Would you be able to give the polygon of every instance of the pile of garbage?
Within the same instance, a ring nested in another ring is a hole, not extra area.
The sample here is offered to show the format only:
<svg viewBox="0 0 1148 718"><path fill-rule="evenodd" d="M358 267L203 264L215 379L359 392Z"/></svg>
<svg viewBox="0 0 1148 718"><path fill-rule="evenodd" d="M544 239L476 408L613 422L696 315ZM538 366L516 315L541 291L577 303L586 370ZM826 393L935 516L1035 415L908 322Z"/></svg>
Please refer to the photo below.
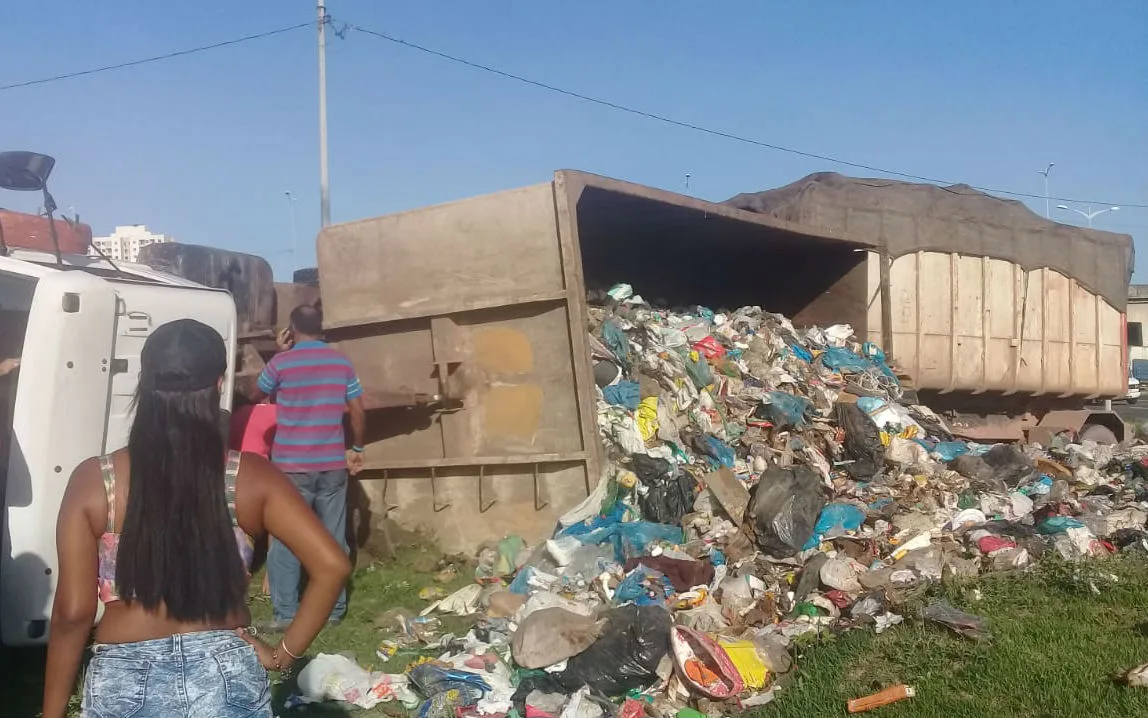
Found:
<svg viewBox="0 0 1148 718"><path fill-rule="evenodd" d="M915 402L878 346L856 340L849 325L798 330L787 318L752 307L719 314L699 306L682 312L651 308L625 284L612 289L605 306L592 308L590 328L595 380L599 388L598 424L607 452L606 470L592 495L561 518L553 537L534 547L513 536L481 550L474 583L428 606L422 617L396 617L396 641L379 648L381 658L412 644L436 655L399 675L361 673L353 692L372 701L399 700L426 718L517 715L592 718L599 715L714 716L770 702L780 677L794 669L795 644L820 633L872 626L878 633L901 622L905 600L946 577L970 578L986 572L1020 570L1051 554L1070 561L1127 550L1148 551L1148 447L1075 444L1070 436L1057 436L1050 446L981 445L955 439L942 417ZM920 616L976 641L990 638L986 622L942 602L927 606ZM462 638L424 630L438 612L475 617L473 628Z"/></svg>

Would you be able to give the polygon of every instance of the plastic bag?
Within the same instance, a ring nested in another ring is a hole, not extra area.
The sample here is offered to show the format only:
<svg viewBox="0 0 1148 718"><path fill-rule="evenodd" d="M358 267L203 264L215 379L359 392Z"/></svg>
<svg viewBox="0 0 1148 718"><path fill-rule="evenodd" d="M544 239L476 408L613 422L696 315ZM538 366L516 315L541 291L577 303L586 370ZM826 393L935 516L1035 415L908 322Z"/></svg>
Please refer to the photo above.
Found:
<svg viewBox="0 0 1148 718"><path fill-rule="evenodd" d="M839 372L843 371L858 372L868 371L873 365L868 360L843 347L831 346L820 355L820 359L823 365L831 370Z"/></svg>
<svg viewBox="0 0 1148 718"><path fill-rule="evenodd" d="M615 284L607 293L612 299L619 302L623 302L633 297L634 295L634 290L631 285L624 283Z"/></svg>
<svg viewBox="0 0 1148 718"><path fill-rule="evenodd" d="M604 572L613 572L617 570L618 566L613 546L607 544L598 546L592 545L582 545L570 555L569 563L561 570L561 576L581 576L587 579L600 575Z"/></svg>
<svg viewBox="0 0 1148 718"><path fill-rule="evenodd" d="M815 547L825 538L838 536L845 532L859 530L866 517L866 513L855 505L847 503L832 503L825 506L819 515L812 534L802 549L807 550Z"/></svg>
<svg viewBox="0 0 1148 718"><path fill-rule="evenodd" d="M621 381L617 383L606 387L602 389L603 396L606 402L615 406L620 406L632 411L638 408L640 400L640 388L638 382L628 381Z"/></svg>
<svg viewBox="0 0 1148 718"><path fill-rule="evenodd" d="M629 372L632 365L630 360L629 349L629 341L625 333L614 319L608 319L602 324L601 329L602 340L613 354L624 371Z"/></svg>
<svg viewBox="0 0 1148 718"><path fill-rule="evenodd" d="M1072 517L1060 516L1054 516L1041 521L1036 528L1037 532L1044 535L1053 535L1067 532L1069 529L1085 527L1084 523L1077 519Z"/></svg>
<svg viewBox="0 0 1148 718"><path fill-rule="evenodd" d="M746 640L741 641L721 640L720 644L737 670L746 688L757 690L764 688L768 680L768 668L759 656L753 642Z"/></svg>
<svg viewBox="0 0 1148 718"><path fill-rule="evenodd" d="M703 389L711 385L714 381L713 372L705 358L697 352L689 352L685 358L685 367L687 374L697 389Z"/></svg>
<svg viewBox="0 0 1148 718"><path fill-rule="evenodd" d="M639 402L636 408L635 418L639 432L643 440L648 442L658 434L659 426L659 402L657 397L648 397Z"/></svg>
<svg viewBox="0 0 1148 718"><path fill-rule="evenodd" d="M954 608L945 599L927 607L922 614L923 618L942 624L960 635L975 640L989 640L992 634L988 631L986 619L967 613Z"/></svg>
<svg viewBox="0 0 1148 718"><path fill-rule="evenodd" d="M791 467L773 467L763 474L757 486L749 507L750 523L758 546L768 554L776 558L786 558L799 552L812 535L820 513L826 502L820 479L816 472L803 464Z"/></svg>
<svg viewBox="0 0 1148 718"><path fill-rule="evenodd" d="M701 433L692 428L683 431L683 438L689 446L702 456L708 457L717 465L732 468L736 460L736 455L733 449L719 439L707 433ZM695 413L707 421L711 415L701 411L696 411ZM715 411L713 416L718 422L722 421L720 416ZM712 429L721 430L721 424L717 423ZM706 426L699 426L704 430L706 430Z"/></svg>
<svg viewBox="0 0 1148 718"><path fill-rule="evenodd" d="M568 661L566 670L556 675L556 679L569 693L585 685L595 694L605 697L620 696L633 689L643 689L658 680L657 671L658 665L670 650L670 615L664 608L653 606L644 607L626 606L609 612L600 638L589 648Z"/></svg>
<svg viewBox="0 0 1148 718"><path fill-rule="evenodd" d="M617 604L632 603L638 606L664 606L668 592L672 587L661 573L645 566L639 566L627 574L615 590L614 599Z"/></svg>
<svg viewBox="0 0 1148 718"><path fill-rule="evenodd" d="M695 500L697 483L690 474L667 461L642 455L636 455L632 458L634 470L641 482L644 490L638 494L638 502L643 518L661 524L679 524L683 516L691 511Z"/></svg>
<svg viewBox="0 0 1148 718"><path fill-rule="evenodd" d="M382 702L398 700L411 708L418 704L418 698L409 688L407 676L368 672L346 656L320 653L303 668L298 677L298 687L305 701L310 702L338 701L348 703L364 709L369 709Z"/></svg>
<svg viewBox="0 0 1148 718"><path fill-rule="evenodd" d="M859 481L869 481L883 470L885 452L878 427L867 414L855 405L849 404L837 404L835 411L838 423L845 431L843 446L846 457L852 461L843 467L851 477Z"/></svg>
<svg viewBox="0 0 1148 718"><path fill-rule="evenodd" d="M704 339L694 344L691 348L706 358L707 360L712 361L724 357L727 351L714 336L709 336Z"/></svg>
<svg viewBox="0 0 1148 718"><path fill-rule="evenodd" d="M418 718L454 718L456 710L463 707L474 705L490 690L490 686L478 675L458 670L448 670L429 662L412 667L409 672L410 680L426 699L419 707L417 714Z"/></svg>
<svg viewBox="0 0 1148 718"><path fill-rule="evenodd" d="M779 428L804 428L808 423L806 416L812 406L808 399L787 392L773 391L766 394L766 402L758 410L758 415L768 419Z"/></svg>
<svg viewBox="0 0 1148 718"><path fill-rule="evenodd" d="M983 459L994 472L997 478L1004 481L1009 487L1015 487L1039 479L1040 475L1030 460L1019 447L1009 444L998 444L984 454Z"/></svg>
<svg viewBox="0 0 1148 718"><path fill-rule="evenodd" d="M962 441L950 441L948 442L939 442L933 449L933 453L937 455L941 460L947 463L953 461L959 457L968 453L969 449L968 445Z"/></svg>
<svg viewBox="0 0 1148 718"><path fill-rule="evenodd" d="M579 504L564 514L559 519L559 525L564 528L579 524L594 517L600 513L608 511L610 507L604 505L616 467L607 464L592 492Z"/></svg>
<svg viewBox="0 0 1148 718"><path fill-rule="evenodd" d="M892 435L900 435L907 439L926 435L925 431L916 421L906 409L898 404L883 399L872 397L860 397L857 401L858 408L867 413L882 431L886 431Z"/></svg>
<svg viewBox="0 0 1148 718"><path fill-rule="evenodd" d="M558 580L557 576L540 571L532 566L528 566L521 569L507 588L512 593L523 595L528 595L539 589L546 591Z"/></svg>
<svg viewBox="0 0 1148 718"><path fill-rule="evenodd" d="M425 608L420 615L426 616L435 611L446 613L451 613L458 616L469 616L475 614L478 610L481 593L483 587L476 583L465 586L457 591Z"/></svg>
<svg viewBox="0 0 1148 718"><path fill-rule="evenodd" d="M561 608L549 608L536 611L523 620L514 634L511 645L514 660L519 666L529 669L543 668L558 663L582 652L592 645L598 638L600 627L592 618L567 611Z"/></svg>
<svg viewBox="0 0 1148 718"><path fill-rule="evenodd" d="M614 546L616 559L622 563L628 558L645 555L647 546L653 543L664 541L673 544L680 544L684 538L681 527L641 521L610 525L579 536L579 540L586 544L598 545L609 542Z"/></svg>
<svg viewBox="0 0 1148 718"><path fill-rule="evenodd" d="M671 632L671 643L676 668L682 680L697 692L718 700L734 697L744 690L745 686L741 675L722 647L707 635L682 626L675 626Z"/></svg>
<svg viewBox="0 0 1148 718"><path fill-rule="evenodd" d="M558 718L601 718L608 715L613 715L614 707L595 700L591 695L589 687L583 687L572 695L570 699L562 709Z"/></svg>

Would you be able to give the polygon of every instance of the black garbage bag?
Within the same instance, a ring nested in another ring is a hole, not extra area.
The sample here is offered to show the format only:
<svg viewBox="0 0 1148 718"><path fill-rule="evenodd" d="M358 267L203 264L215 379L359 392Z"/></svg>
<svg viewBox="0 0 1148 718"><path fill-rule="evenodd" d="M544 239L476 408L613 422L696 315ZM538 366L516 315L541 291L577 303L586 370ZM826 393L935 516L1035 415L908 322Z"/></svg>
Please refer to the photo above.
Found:
<svg viewBox="0 0 1148 718"><path fill-rule="evenodd" d="M620 696L633 689L644 689L657 680L657 667L670 648L671 617L661 606L639 606L629 605L608 612L606 624L599 639L583 652L569 659L565 670L555 675L555 679L569 694L586 684L595 695L608 698Z"/></svg>
<svg viewBox="0 0 1148 718"><path fill-rule="evenodd" d="M819 515L827 500L820 477L812 468L804 465L787 467L772 467L763 474L752 497L748 512L751 519L749 526L759 547L773 558L786 558L797 554L812 535Z"/></svg>
<svg viewBox="0 0 1148 718"><path fill-rule="evenodd" d="M1000 491L1006 488L1012 488L1036 480L1039 476L1039 472L1025 454L1017 446L1009 444L997 444L981 457L965 455L958 458L949 464L954 470L972 480L974 489L980 491Z"/></svg>
<svg viewBox="0 0 1148 718"><path fill-rule="evenodd" d="M649 522L676 525L680 524L682 517L693 510L697 483L693 476L676 465L664 460L636 453L632 458L633 470L647 490L644 494L639 493L638 502L644 519Z"/></svg>
<svg viewBox="0 0 1148 718"><path fill-rule="evenodd" d="M854 404L838 403L835 408L838 425L842 427L845 435L843 445L845 455L852 463L846 464L844 468L855 481L869 481L883 470L884 464L885 449L881 441L880 430L870 416Z"/></svg>

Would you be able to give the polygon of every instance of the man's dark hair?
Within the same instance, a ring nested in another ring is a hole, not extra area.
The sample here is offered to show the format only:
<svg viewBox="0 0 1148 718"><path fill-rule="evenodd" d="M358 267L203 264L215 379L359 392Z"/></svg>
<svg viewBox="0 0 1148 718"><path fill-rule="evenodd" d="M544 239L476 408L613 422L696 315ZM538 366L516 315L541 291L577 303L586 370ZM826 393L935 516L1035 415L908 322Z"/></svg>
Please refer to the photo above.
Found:
<svg viewBox="0 0 1148 718"><path fill-rule="evenodd" d="M291 312L290 319L292 327L296 333L311 337L319 337L322 333L322 314L320 310L314 306L310 305L300 305Z"/></svg>
<svg viewBox="0 0 1148 718"><path fill-rule="evenodd" d="M147 340L140 355L140 374L135 403L135 416L129 436L130 486L117 559L117 591L125 601L137 603L152 612L164 607L169 618L182 622L221 622L245 607L247 581L228 510L225 481L226 446L222 432L219 383L228 368L227 351L222 337L213 329L195 320L185 319L160 326Z"/></svg>

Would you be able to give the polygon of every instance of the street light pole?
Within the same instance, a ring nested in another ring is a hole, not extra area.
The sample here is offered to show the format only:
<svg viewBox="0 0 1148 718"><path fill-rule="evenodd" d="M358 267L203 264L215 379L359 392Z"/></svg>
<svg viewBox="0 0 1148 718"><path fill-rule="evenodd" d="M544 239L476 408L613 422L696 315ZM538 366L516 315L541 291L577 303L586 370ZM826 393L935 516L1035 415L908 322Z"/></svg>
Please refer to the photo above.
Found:
<svg viewBox="0 0 1148 718"><path fill-rule="evenodd" d="M1046 219L1050 219L1050 203L1049 180L1049 175L1055 164L1050 162L1046 168L1046 169L1037 171L1044 176L1044 194L1046 202Z"/></svg>
<svg viewBox="0 0 1148 718"><path fill-rule="evenodd" d="M1057 206L1058 209L1072 211L1086 218L1089 228L1092 229L1092 222L1093 218L1110 211L1119 211L1120 207L1114 206L1093 211L1090 205L1086 210L1075 209L1062 204Z"/></svg>
<svg viewBox="0 0 1148 718"><path fill-rule="evenodd" d="M290 191L285 191L284 193L290 204L290 222L292 246L292 261L293 265L292 270L299 269L297 250L296 215L295 210L295 206L296 200Z"/></svg>
<svg viewBox="0 0 1148 718"><path fill-rule="evenodd" d="M318 24L318 45L319 117L320 151L320 189L321 211L321 227L327 227L330 223L330 204L328 162L327 118L326 95L326 48L325 31L327 20L325 0L317 0Z"/></svg>

